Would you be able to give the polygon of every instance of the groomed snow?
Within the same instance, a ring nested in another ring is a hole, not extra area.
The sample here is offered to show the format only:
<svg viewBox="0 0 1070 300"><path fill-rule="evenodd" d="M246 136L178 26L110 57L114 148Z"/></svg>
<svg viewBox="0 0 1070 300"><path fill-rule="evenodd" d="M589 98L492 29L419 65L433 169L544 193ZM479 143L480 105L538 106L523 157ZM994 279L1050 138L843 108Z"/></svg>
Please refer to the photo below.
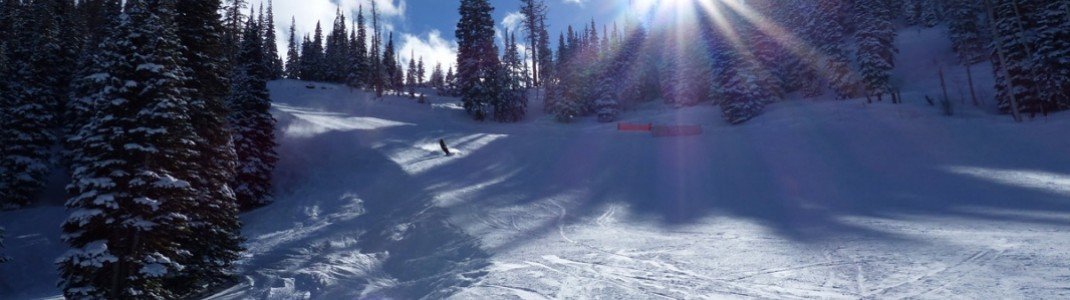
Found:
<svg viewBox="0 0 1070 300"><path fill-rule="evenodd" d="M367 93L334 85L279 80L270 85L279 124L280 157L275 204L243 215L248 251L240 264L241 283L210 299L247 299L456 298L460 299L857 298L993 298L1070 299L1070 138L1070 114L1064 113L1016 124L1008 117L961 105L954 117L944 117L921 96L938 92L930 84L936 73L924 63L904 62L896 76L917 79L904 87L905 105L797 99L771 105L763 115L741 126L728 126L711 105L677 110L654 103L622 114L625 122L702 125L702 136L654 139L649 133L617 133L615 124L601 124L587 118L575 124L558 124L539 112L542 103L531 103L533 115L520 124L477 123L468 119L453 99L434 97L432 106L397 97L375 100ZM59 207L39 207L15 212L0 212L0 226L8 228L5 253L17 260L0 265L0 298L7 300L58 296L53 260L65 251L57 228L66 214ZM901 45L903 55L947 56L918 49L941 43L909 42ZM904 32L903 40L935 40L939 31ZM990 69L977 67L979 86L988 86ZM458 154L446 157L437 148L441 138ZM948 67L949 78L960 78L961 68Z"/></svg>

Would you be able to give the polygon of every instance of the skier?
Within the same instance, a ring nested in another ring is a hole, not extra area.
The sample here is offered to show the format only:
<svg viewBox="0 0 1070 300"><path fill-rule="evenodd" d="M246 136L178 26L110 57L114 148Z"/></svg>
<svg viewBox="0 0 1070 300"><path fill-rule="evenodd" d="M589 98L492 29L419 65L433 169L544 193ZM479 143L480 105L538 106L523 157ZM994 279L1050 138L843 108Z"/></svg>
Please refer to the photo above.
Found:
<svg viewBox="0 0 1070 300"><path fill-rule="evenodd" d="M442 150L447 156L452 156L452 155L449 149L445 143L443 139L440 139L439 143Z"/></svg>

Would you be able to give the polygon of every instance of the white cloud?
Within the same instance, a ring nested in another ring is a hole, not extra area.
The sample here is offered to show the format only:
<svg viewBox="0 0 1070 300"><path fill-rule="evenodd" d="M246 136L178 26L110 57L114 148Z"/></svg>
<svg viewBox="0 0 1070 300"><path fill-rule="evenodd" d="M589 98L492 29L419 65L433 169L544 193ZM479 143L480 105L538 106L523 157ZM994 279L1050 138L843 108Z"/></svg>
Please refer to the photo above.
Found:
<svg viewBox="0 0 1070 300"><path fill-rule="evenodd" d="M504 17L502 21L502 26L507 29L511 32L515 31L520 28L522 22L526 19L524 15L519 12L511 12Z"/></svg>
<svg viewBox="0 0 1070 300"><path fill-rule="evenodd" d="M401 35L400 46L399 50L402 61L407 62L414 56L418 58L422 57L429 74L436 63L441 63L444 71L449 68L455 65L457 50L457 46L455 42L444 39L438 30L433 30L422 37L410 34L405 34Z"/></svg>
<svg viewBox="0 0 1070 300"><path fill-rule="evenodd" d="M563 0L563 2L568 3L580 5L582 6L584 4L585 0Z"/></svg>

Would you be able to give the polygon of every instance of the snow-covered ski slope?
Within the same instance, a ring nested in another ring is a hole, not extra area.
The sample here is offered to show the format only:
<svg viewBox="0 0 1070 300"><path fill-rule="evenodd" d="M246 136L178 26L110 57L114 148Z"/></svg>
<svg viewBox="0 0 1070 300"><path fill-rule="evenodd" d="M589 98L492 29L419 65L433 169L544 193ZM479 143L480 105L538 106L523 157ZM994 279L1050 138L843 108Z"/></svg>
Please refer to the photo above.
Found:
<svg viewBox="0 0 1070 300"><path fill-rule="evenodd" d="M951 118L924 103L922 96L940 93L932 61L903 59L896 77L913 79L904 88L905 105L867 104L863 101L793 100L771 105L763 115L741 126L727 126L714 106L674 109L654 103L623 114L624 122L703 125L702 136L654 139L649 133L618 133L615 126L586 119L574 124L558 124L539 112L542 104L533 101L530 118L519 124L477 123L466 117L455 99L433 97L431 106L395 96L378 101L367 93L335 85L289 81L273 82L270 87L279 124L280 157L275 204L243 215L248 252L240 264L241 282L210 299L268 299L439 298L478 299L877 298L1070 299L1070 114L1064 113L1016 124L1009 118L962 105ZM61 206L45 206L0 214L0 225L8 228L5 253L17 260L0 265L0 299L56 298L54 258L64 251L58 228L65 215ZM903 33L902 55L952 60L945 52L927 53L940 35L933 30ZM977 67L978 86L990 86L990 69ZM948 67L949 82L964 79L961 67ZM443 138L456 154L447 157L439 151L438 140Z"/></svg>

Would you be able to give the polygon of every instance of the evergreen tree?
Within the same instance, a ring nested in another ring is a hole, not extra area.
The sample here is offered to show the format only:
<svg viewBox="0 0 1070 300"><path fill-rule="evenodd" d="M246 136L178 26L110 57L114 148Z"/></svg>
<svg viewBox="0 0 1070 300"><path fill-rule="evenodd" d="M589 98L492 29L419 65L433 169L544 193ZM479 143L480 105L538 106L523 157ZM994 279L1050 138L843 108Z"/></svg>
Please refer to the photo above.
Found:
<svg viewBox="0 0 1070 300"><path fill-rule="evenodd" d="M423 86L425 82L426 75L426 71L423 59L421 56L418 60L417 66L416 79L416 84L420 86Z"/></svg>
<svg viewBox="0 0 1070 300"><path fill-rule="evenodd" d="M523 72L517 42L516 44L515 32L511 34L506 32L507 41L505 55L502 61L502 68L499 68L499 80L504 84L502 92L503 94L494 105L495 116L495 120L501 122L516 122L522 119L525 113L527 104L526 91L523 85Z"/></svg>
<svg viewBox="0 0 1070 300"><path fill-rule="evenodd" d="M230 112L229 121L238 160L236 177L233 184L240 209L247 210L268 204L272 201L271 190L271 175L277 160L274 136L275 119L270 113L271 102L266 84L269 76L267 69L263 67L264 58L259 30L251 18L247 26L253 27L246 30L236 63L237 67L233 81L232 92L228 101Z"/></svg>
<svg viewBox="0 0 1070 300"><path fill-rule="evenodd" d="M181 49L172 19L174 3L166 0L130 0L111 37L100 53L103 61L109 61L106 72L98 75L105 88L97 95L96 115L75 138L82 148L81 167L74 169L70 189L73 196L67 204L71 214L63 226L63 238L72 248L57 261L62 276L60 284L67 298L86 299L176 298L183 291L168 284L169 280L184 276L184 266L191 262L191 249L182 243L190 238L190 206L196 202L196 191L191 182L196 137L189 115L184 85L188 79L181 68Z"/></svg>
<svg viewBox="0 0 1070 300"><path fill-rule="evenodd" d="M498 102L502 95L500 77L501 64L498 58L498 49L494 42L494 29L495 23L491 15L493 8L487 0L462 0L459 10L460 18L455 32L458 44L457 71L457 84L466 112L476 120L482 121L488 117L492 105Z"/></svg>
<svg viewBox="0 0 1070 300"><path fill-rule="evenodd" d="M544 81L553 76L554 72L553 52L550 47L550 36L547 29L545 13L539 20L539 37L536 44L532 47L537 51L531 56L539 62L532 64L533 76L536 79L535 86L540 86L539 81ZM534 66L538 63L538 67Z"/></svg>
<svg viewBox="0 0 1070 300"><path fill-rule="evenodd" d="M838 100L849 99L856 96L856 81L850 68L851 58L845 43L845 37L847 30L845 25L844 6L843 0L819 0L817 5L815 21L810 28L820 51L826 58L825 67L822 72L827 80L829 86L837 95Z"/></svg>
<svg viewBox="0 0 1070 300"><path fill-rule="evenodd" d="M1035 23L1033 6L1029 2L1018 0L993 0L993 24L996 36L993 48L993 69L995 73L997 97L1000 109L1005 112L1011 112L1011 93L1017 100L1020 112L1037 113L1048 111L1051 105L1046 105L1040 96L1039 75L1033 65L1036 40L1036 34L1032 30ZM998 58L1000 50L1006 62L1005 66ZM1005 72L1011 77L1004 76Z"/></svg>
<svg viewBox="0 0 1070 300"><path fill-rule="evenodd" d="M196 201L190 205L194 212L190 215L189 226L193 233L183 244L191 249L191 261L185 265L185 275L175 280L178 290L195 291L205 286L217 286L227 281L231 275L233 262L239 258L242 240L237 213L237 202L229 182L235 175L236 155L230 131L219 129L227 127L228 112L225 102L230 86L222 36L223 26L219 13L221 3L217 0L177 0L176 22L186 73L189 77L187 88L189 120L197 136L195 140L190 183L197 190ZM269 5L267 26L273 23ZM267 28L264 34L269 34L274 30ZM270 63L265 66L270 69L276 67Z"/></svg>
<svg viewBox="0 0 1070 300"><path fill-rule="evenodd" d="M958 56L960 62L964 65L970 65L975 64L986 58L987 53L985 37L982 31L982 21L980 18L982 11L980 4L973 0L953 0L953 3L949 5L949 36L952 42L952 47Z"/></svg>
<svg viewBox="0 0 1070 300"><path fill-rule="evenodd" d="M375 1L371 1L372 9L372 22L373 28L372 45L368 52L370 56L369 60L370 68L369 85L373 87L378 97L382 97L386 82L385 77L382 57L381 56L381 43L382 39L378 21L378 9Z"/></svg>
<svg viewBox="0 0 1070 300"><path fill-rule="evenodd" d="M339 7L336 12L336 17L331 31L327 38L327 43L324 56L325 59L320 66L324 68L325 80L331 82L340 83L344 82L348 75L347 68L347 64L339 63L347 61L349 56L348 51L349 47L345 16Z"/></svg>
<svg viewBox="0 0 1070 300"><path fill-rule="evenodd" d="M67 89L73 76L68 66L75 64L76 54L70 41L63 41L60 34L63 24L68 24L65 20L73 10L69 3L52 0L41 0L15 8L12 27L14 36L8 43L11 48L8 55L9 65L7 75L8 87L3 99L4 119L0 121L0 169L4 170L0 177L0 208L7 208L23 206L32 203L44 185L45 178L52 162L52 147L57 139L51 130L59 125L58 115L61 110L63 99L68 93Z"/></svg>
<svg viewBox="0 0 1070 300"><path fill-rule="evenodd" d="M400 76L401 68L398 67L400 63L396 60L396 56L393 40L393 33L391 32L387 41L382 57L382 61L384 81L384 89L387 90L393 91L399 94L402 92L402 86L397 82L396 78Z"/></svg>
<svg viewBox="0 0 1070 300"><path fill-rule="evenodd" d="M351 57L351 73L349 77L349 82L351 86L358 87L363 87L368 86L370 82L369 75L370 68L368 55L367 36L365 25L365 21L363 13L363 7L361 6L358 11L357 22L354 29L355 35L353 42Z"/></svg>
<svg viewBox="0 0 1070 300"><path fill-rule="evenodd" d="M545 36L545 41L542 39L546 31L545 22L547 11L547 6L543 0L521 0L520 14L524 17L522 21L522 28L526 34L532 53L532 72L535 80L534 85L539 86L540 70L545 67L540 59L540 52L550 47L541 43L548 42L548 35Z"/></svg>
<svg viewBox="0 0 1070 300"><path fill-rule="evenodd" d="M284 65L278 53L275 25L273 10L273 6L269 0L266 18L263 25L264 37L263 35L265 50L266 64L269 71L269 79L274 80L281 79L284 75Z"/></svg>
<svg viewBox="0 0 1070 300"><path fill-rule="evenodd" d="M309 74L306 80L317 81L322 81L327 80L327 69L325 66L325 56L324 41L322 27L318 21L313 36L309 46L310 52L308 56L302 55L303 61L307 61L305 68Z"/></svg>
<svg viewBox="0 0 1070 300"><path fill-rule="evenodd" d="M939 24L943 18L943 4L946 0L944 1L921 1L919 4L920 16L920 20L923 25L930 28Z"/></svg>
<svg viewBox="0 0 1070 300"><path fill-rule="evenodd" d="M1070 109L1070 1L1040 1L1036 3L1036 55L1033 64L1036 73L1040 75L1038 79L1045 113L1049 111Z"/></svg>
<svg viewBox="0 0 1070 300"><path fill-rule="evenodd" d="M903 15L905 20L908 25L917 25L921 23L921 12L919 0L903 0Z"/></svg>
<svg viewBox="0 0 1070 300"><path fill-rule="evenodd" d="M301 78L301 67L299 47L297 43L296 28L296 23L295 18L292 18L291 25L289 32L289 38L287 56L287 60L285 65L286 77L290 79L297 79Z"/></svg>
<svg viewBox="0 0 1070 300"><path fill-rule="evenodd" d="M726 81L719 83L718 89L724 98L720 104L724 119L731 124L740 124L754 118L762 112L766 104L773 101L774 97L767 89L763 88L756 69L758 68L753 59L739 56L747 54L739 54L733 59L730 67L727 71Z"/></svg>
<svg viewBox="0 0 1070 300"><path fill-rule="evenodd" d="M224 33L223 35L228 61L232 61L238 50L242 37L244 16L243 11L247 6L247 0L225 0L223 17L224 21Z"/></svg>
<svg viewBox="0 0 1070 300"><path fill-rule="evenodd" d="M415 61L413 54L410 54L409 64L406 73L406 85L409 96L415 98L416 89L417 82L416 75L418 70Z"/></svg>
<svg viewBox="0 0 1070 300"><path fill-rule="evenodd" d="M879 100L892 89L890 82L890 74L894 66L895 55L898 51L894 43L897 34L891 21L889 8L887 0L864 0L859 3L864 8L859 10L862 15L857 19L861 21L856 34L856 38L858 42L858 62L861 76L867 91L867 98L874 95Z"/></svg>
<svg viewBox="0 0 1070 300"><path fill-rule="evenodd" d="M309 81L314 80L313 75L313 60L314 56L312 43L307 33L302 40L300 54L299 66L297 69L301 80Z"/></svg>
<svg viewBox="0 0 1070 300"><path fill-rule="evenodd" d="M453 70L453 67L449 67L444 78L443 87L446 95L457 97L459 92L458 87L456 76Z"/></svg>
<svg viewBox="0 0 1070 300"><path fill-rule="evenodd" d="M441 92L445 85L444 82L445 80L443 72L441 63L436 63L436 64L431 73L429 81L430 86L436 90Z"/></svg>

